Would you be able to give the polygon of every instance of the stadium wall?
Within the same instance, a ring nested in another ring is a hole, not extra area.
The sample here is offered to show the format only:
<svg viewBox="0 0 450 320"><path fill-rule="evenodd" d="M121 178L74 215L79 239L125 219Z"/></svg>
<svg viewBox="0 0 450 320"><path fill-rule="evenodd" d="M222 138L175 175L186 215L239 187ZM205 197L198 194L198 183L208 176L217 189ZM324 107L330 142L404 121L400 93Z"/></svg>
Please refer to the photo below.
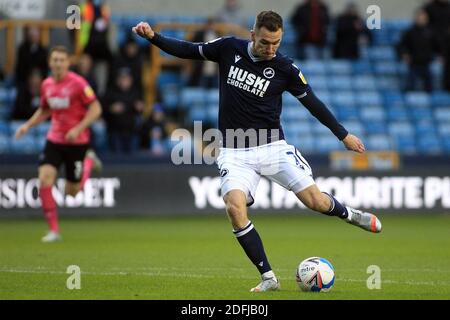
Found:
<svg viewBox="0 0 450 320"><path fill-rule="evenodd" d="M63 216L157 215L224 214L224 205L220 195L220 181L217 170L214 166L135 165L108 166L101 177L91 179L86 186L85 192L80 194L75 198L68 196L63 198L64 180L60 179L54 189L54 195ZM338 199L353 207L371 209L381 213L450 213L450 178L448 170L421 167L417 169L404 169L397 171L373 171L369 172L343 171L332 171L326 168L315 170L315 179L323 191L333 192ZM29 216L41 216L40 203L38 196L38 183L34 166L2 166L0 170L0 217ZM262 179L259 185L254 206L250 209L252 213L304 213L308 212L293 194L266 179Z"/></svg>
<svg viewBox="0 0 450 320"><path fill-rule="evenodd" d="M123 0L108 0L113 13L119 13L124 14L137 12L141 15L198 15L213 15L223 6L224 0L191 0L187 1L173 0L155 0L151 1L137 0L121 1ZM362 15L368 6L373 5L378 5L381 9L381 14L383 18L411 18L415 9L423 4L426 1L420 0L359 0L354 2L358 4ZM242 10L246 15L251 16L255 15L256 11L267 10L271 9L276 10L285 17L289 16L300 1L301 0L284 0L280 1L266 0L241 0ZM330 7L330 12L334 15L341 12L349 0L325 0L325 3Z"/></svg>

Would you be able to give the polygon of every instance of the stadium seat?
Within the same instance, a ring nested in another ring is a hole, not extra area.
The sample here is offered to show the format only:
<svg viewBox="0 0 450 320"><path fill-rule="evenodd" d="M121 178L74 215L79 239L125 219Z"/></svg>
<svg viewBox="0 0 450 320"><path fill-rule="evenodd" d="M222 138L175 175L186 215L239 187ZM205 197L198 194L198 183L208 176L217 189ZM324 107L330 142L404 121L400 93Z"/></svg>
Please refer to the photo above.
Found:
<svg viewBox="0 0 450 320"><path fill-rule="evenodd" d="M396 76L398 72L397 62L388 62L382 61L384 62L376 62L374 66L374 70L375 74L383 76Z"/></svg>
<svg viewBox="0 0 450 320"><path fill-rule="evenodd" d="M390 122L399 121L404 121L409 119L409 114L407 109L405 108L396 106L392 107L387 106L387 117Z"/></svg>
<svg viewBox="0 0 450 320"><path fill-rule="evenodd" d="M391 137L385 134L377 134L373 135L370 135L365 139L365 143L367 150L374 151L388 150L392 150L393 149L393 145Z"/></svg>
<svg viewBox="0 0 450 320"><path fill-rule="evenodd" d="M368 52L369 54L369 58L374 61L392 61L396 59L396 54L394 48L391 46L375 46L370 48Z"/></svg>
<svg viewBox="0 0 450 320"><path fill-rule="evenodd" d="M327 74L331 75L350 75L352 72L352 67L351 63L347 60L331 60L327 63L326 64Z"/></svg>
<svg viewBox="0 0 450 320"><path fill-rule="evenodd" d="M163 87L162 87L160 91L161 91L162 101L165 108L169 110L172 110L177 108L179 104L179 94L178 90L179 86L174 84L168 84Z"/></svg>
<svg viewBox="0 0 450 320"><path fill-rule="evenodd" d="M218 107L219 103L220 96L219 93L219 89L208 89L206 93L206 100L207 104L216 104Z"/></svg>
<svg viewBox="0 0 450 320"><path fill-rule="evenodd" d="M324 136L328 134L334 137L329 129L317 120L316 119L312 119L314 120L311 120L311 130L314 136L318 135L322 135Z"/></svg>
<svg viewBox="0 0 450 320"><path fill-rule="evenodd" d="M215 103L212 103L207 105L207 109L206 111L208 116L208 120L209 124L216 127L217 125L218 117L219 105Z"/></svg>
<svg viewBox="0 0 450 320"><path fill-rule="evenodd" d="M353 120L349 120L351 121L343 121L342 124L350 133L354 134L359 137L362 138L365 133L365 130L361 122L359 121Z"/></svg>
<svg viewBox="0 0 450 320"><path fill-rule="evenodd" d="M315 144L315 150L320 153L327 153L334 150L341 150L342 148L340 141L334 136L331 134L326 134L328 135L323 135L315 136L314 142Z"/></svg>
<svg viewBox="0 0 450 320"><path fill-rule="evenodd" d="M324 90L328 89L328 78L324 76L320 75L314 75L310 76L307 76L306 78L308 82L314 91L317 89L320 90Z"/></svg>
<svg viewBox="0 0 450 320"><path fill-rule="evenodd" d="M438 131L441 136L443 139L444 140L449 140L450 142L450 122L441 122L443 123L439 123L438 127Z"/></svg>
<svg viewBox="0 0 450 320"><path fill-rule="evenodd" d="M352 79L350 76L346 75L340 75L338 76L332 76L327 78L329 88L336 91L341 90L351 90L352 88Z"/></svg>
<svg viewBox="0 0 450 320"><path fill-rule="evenodd" d="M427 107L417 106L411 108L410 113L412 116L416 121L425 120L431 120L433 117L431 108Z"/></svg>
<svg viewBox="0 0 450 320"><path fill-rule="evenodd" d="M450 121L450 107L442 107L434 109L434 118L439 121Z"/></svg>
<svg viewBox="0 0 450 320"><path fill-rule="evenodd" d="M35 137L31 135L27 135L18 140L13 140L11 137L10 144L10 149L13 153L22 154L31 154L36 153L40 151L39 146L36 142Z"/></svg>
<svg viewBox="0 0 450 320"><path fill-rule="evenodd" d="M396 76L395 75L391 75L383 76L385 75L380 75L375 79L377 79L376 83L379 90L385 91L386 90L395 90L397 91L401 89L400 83Z"/></svg>
<svg viewBox="0 0 450 320"><path fill-rule="evenodd" d="M372 74L372 66L369 61L365 60L359 60L352 63L352 73L355 75L363 75Z"/></svg>
<svg viewBox="0 0 450 320"><path fill-rule="evenodd" d="M312 134L311 127L312 127L309 121L305 120L295 122L291 122L282 127L285 129L285 132L290 132L288 133L298 138L300 138L304 135L310 135Z"/></svg>
<svg viewBox="0 0 450 320"><path fill-rule="evenodd" d="M4 121L1 121L0 119L0 135L4 135L9 136L10 132L10 130L8 122Z"/></svg>
<svg viewBox="0 0 450 320"><path fill-rule="evenodd" d="M294 138L296 139L289 139L287 142L290 144L294 145L303 155L314 152L315 150L315 140L313 136L311 135L306 135L306 134L299 137Z"/></svg>
<svg viewBox="0 0 450 320"><path fill-rule="evenodd" d="M442 91L436 91L432 93L431 98L432 105L435 107L449 107L450 105L450 93Z"/></svg>
<svg viewBox="0 0 450 320"><path fill-rule="evenodd" d="M358 90L370 91L374 91L377 89L376 84L375 78L373 76L369 75L355 75L352 80L354 89L360 91Z"/></svg>
<svg viewBox="0 0 450 320"><path fill-rule="evenodd" d="M429 94L424 92L420 92L419 91L415 92L407 92L405 95L405 102L408 106L417 107L417 106L422 107L427 107L431 105L431 99Z"/></svg>
<svg viewBox="0 0 450 320"><path fill-rule="evenodd" d="M354 94L350 91L338 91L333 94L331 98L332 102L333 105L344 106L348 107L355 106L356 102Z"/></svg>
<svg viewBox="0 0 450 320"><path fill-rule="evenodd" d="M340 121L354 120L358 120L359 118L359 110L354 106L348 106L350 107L344 106L339 106L337 109L336 115Z"/></svg>
<svg viewBox="0 0 450 320"><path fill-rule="evenodd" d="M325 66L322 60L305 60L301 62L299 62L295 61L295 63L300 69L306 78L307 80L309 76L315 75L326 75L327 73L325 67Z"/></svg>
<svg viewBox="0 0 450 320"><path fill-rule="evenodd" d="M418 136L429 135L434 135L438 132L437 131L436 125L432 119L433 118L428 118L430 119L423 119L419 121L415 124L415 129L416 133Z"/></svg>
<svg viewBox="0 0 450 320"><path fill-rule="evenodd" d="M187 87L182 90L181 95L181 104L184 108L188 108L195 104L199 104L203 105L206 101L206 90L202 88L192 87Z"/></svg>
<svg viewBox="0 0 450 320"><path fill-rule="evenodd" d="M383 134L387 133L387 126L385 121L377 121L369 119L370 120L364 121L363 126L367 134L375 135L376 134Z"/></svg>
<svg viewBox="0 0 450 320"><path fill-rule="evenodd" d="M389 123L388 128L389 134L392 136L413 136L414 134L414 128L409 122L403 121L404 122L399 122Z"/></svg>
<svg viewBox="0 0 450 320"><path fill-rule="evenodd" d="M414 136L403 136L399 135L401 136L395 136L391 137L393 142L393 148L399 152L407 154L413 154L417 151L416 142Z"/></svg>
<svg viewBox="0 0 450 320"><path fill-rule="evenodd" d="M331 104L331 95L329 91L325 90L314 90L315 95L327 106L330 106Z"/></svg>
<svg viewBox="0 0 450 320"><path fill-rule="evenodd" d="M356 103L362 107L369 106L381 106L383 101L381 95L379 94L375 91L368 91L366 92L360 92L356 94Z"/></svg>
<svg viewBox="0 0 450 320"><path fill-rule="evenodd" d="M206 121L208 120L208 116L207 111L204 107L203 105L193 105L189 111L189 114L190 122L197 121Z"/></svg>
<svg viewBox="0 0 450 320"><path fill-rule="evenodd" d="M383 122L386 118L386 113L383 107L371 106L369 107L361 107L360 110L360 117L365 123L374 122Z"/></svg>
<svg viewBox="0 0 450 320"><path fill-rule="evenodd" d="M418 151L422 153L429 154L439 154L443 151L441 146L439 137L436 135L427 135L425 136L419 136L417 145L418 147Z"/></svg>

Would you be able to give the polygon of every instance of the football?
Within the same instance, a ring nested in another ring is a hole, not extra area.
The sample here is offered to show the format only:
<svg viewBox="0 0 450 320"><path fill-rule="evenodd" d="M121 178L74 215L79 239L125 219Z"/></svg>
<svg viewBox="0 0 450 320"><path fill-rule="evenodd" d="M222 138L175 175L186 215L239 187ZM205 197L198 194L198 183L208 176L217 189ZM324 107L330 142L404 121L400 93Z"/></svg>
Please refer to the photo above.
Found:
<svg viewBox="0 0 450 320"><path fill-rule="evenodd" d="M315 292L325 292L329 291L332 287L334 283L335 277L334 269L331 263L327 260L323 258L319 257L311 257L302 261L299 265L296 271L296 280L299 287L302 291Z"/></svg>

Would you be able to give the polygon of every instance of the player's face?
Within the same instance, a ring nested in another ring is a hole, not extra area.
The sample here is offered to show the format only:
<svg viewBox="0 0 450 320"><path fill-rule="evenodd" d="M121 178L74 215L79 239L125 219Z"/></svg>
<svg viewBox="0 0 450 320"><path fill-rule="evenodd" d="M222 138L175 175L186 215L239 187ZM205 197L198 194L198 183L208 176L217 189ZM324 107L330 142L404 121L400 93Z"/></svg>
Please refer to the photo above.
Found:
<svg viewBox="0 0 450 320"><path fill-rule="evenodd" d="M69 58L67 54L63 52L54 51L51 55L49 60L49 64L52 74L54 77L59 79L63 77L68 71L70 66L70 62Z"/></svg>
<svg viewBox="0 0 450 320"><path fill-rule="evenodd" d="M262 28L252 31L253 50L258 56L266 60L270 60L275 56L276 52L281 44L282 34L283 33L281 28L274 32L270 31L264 27L260 27Z"/></svg>

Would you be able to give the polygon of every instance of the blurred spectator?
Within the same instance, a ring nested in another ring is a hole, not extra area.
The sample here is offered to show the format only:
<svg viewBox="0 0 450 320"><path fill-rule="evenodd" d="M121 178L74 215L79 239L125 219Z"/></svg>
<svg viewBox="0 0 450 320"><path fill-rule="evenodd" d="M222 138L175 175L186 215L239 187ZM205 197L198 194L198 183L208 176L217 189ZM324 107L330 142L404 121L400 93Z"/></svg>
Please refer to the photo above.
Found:
<svg viewBox="0 0 450 320"><path fill-rule="evenodd" d="M400 53L404 62L409 66L409 71L406 88L407 91L416 90L420 90L418 85L421 80L423 83L424 88L427 92L432 90L432 81L430 69L430 65L433 59L433 53L435 46L433 34L428 25L428 15L424 10L420 9L415 13L415 21L413 26L404 32L401 39L400 46Z"/></svg>
<svg viewBox="0 0 450 320"><path fill-rule="evenodd" d="M210 61L205 61L197 60L193 62L193 68L188 82L188 86L200 86L208 88L217 87L218 85L218 72L217 63ZM195 42L206 42L210 41L219 37L214 28L214 20L211 18L206 21L204 28L195 33L194 37L192 41Z"/></svg>
<svg viewBox="0 0 450 320"><path fill-rule="evenodd" d="M125 68L129 69L133 78L134 87L138 90L140 95L142 96L143 89L142 82L142 78L143 58L141 54L140 49L138 45L134 39L131 34L130 34L118 53L114 58L111 68L109 83L109 86L113 85L114 81L117 77L118 70Z"/></svg>
<svg viewBox="0 0 450 320"><path fill-rule="evenodd" d="M371 34L365 25L364 22L359 14L358 9L355 3L350 2L343 13L337 17L336 28L336 33L333 57L339 59L359 59L360 55L360 43L365 35L366 37L365 43L371 41Z"/></svg>
<svg viewBox="0 0 450 320"><path fill-rule="evenodd" d="M0 66L0 81L3 81L5 78L3 67Z"/></svg>
<svg viewBox="0 0 450 320"><path fill-rule="evenodd" d="M89 84L96 93L98 89L96 80L95 79L93 72L93 61L90 55L85 53L84 53L80 55L78 62L74 69L74 71L80 75L87 80Z"/></svg>
<svg viewBox="0 0 450 320"><path fill-rule="evenodd" d="M27 26L24 28L25 40L20 45L18 49L16 66L15 70L16 82L18 86L22 85L26 85L27 80L34 69L38 69L42 78L47 77L49 70L47 60L48 49L41 44L40 33L40 29L33 26Z"/></svg>
<svg viewBox="0 0 450 320"><path fill-rule="evenodd" d="M327 37L327 30L329 22L328 7L320 0L304 0L304 2L298 5L291 17L291 25L295 28L297 35L297 57L301 59L324 58L324 53Z"/></svg>
<svg viewBox="0 0 450 320"><path fill-rule="evenodd" d="M108 134L110 150L113 152L119 152L130 153L136 149L137 135L137 129L140 115L143 110L143 103L140 99L138 91L133 84L133 78L129 69L124 68L118 71L116 82L116 88L112 88L108 90L104 98L105 112L105 119L107 123Z"/></svg>
<svg viewBox="0 0 450 320"><path fill-rule="evenodd" d="M437 45L436 51L441 54L445 50L446 42L445 38L447 31L450 26L450 4L449 0L432 0L422 8L428 13L429 25L433 32L436 38L438 46Z"/></svg>
<svg viewBox="0 0 450 320"><path fill-rule="evenodd" d="M166 146L164 145L164 141L168 136L166 128L167 123L163 108L161 104L155 103L153 107L152 112L150 116L144 123L141 129L141 148L146 149L150 149L151 153L156 155L160 155L166 152Z"/></svg>
<svg viewBox="0 0 450 320"><path fill-rule="evenodd" d="M443 55L444 64L443 77L443 89L444 89L450 92L450 26L447 30L446 34L444 50Z"/></svg>
<svg viewBox="0 0 450 320"><path fill-rule="evenodd" d="M215 18L217 22L227 23L232 24L238 25L244 28L248 27L247 23L248 19L241 9L241 6L239 0L225 0L224 6L217 12Z"/></svg>
<svg viewBox="0 0 450 320"><path fill-rule="evenodd" d="M98 86L98 92L101 96L106 89L108 77L108 73L112 59L112 55L109 44L108 39L110 16L109 6L102 0L88 0L81 6L82 22L80 37L80 45L84 52L90 55L94 62L94 73L96 77L96 81Z"/></svg>
<svg viewBox="0 0 450 320"><path fill-rule="evenodd" d="M26 120L30 118L35 112L40 105L40 93L41 85L43 78L39 69L33 69L29 75L26 83L18 85L18 91L14 105L12 116L12 119L17 120Z"/></svg>

